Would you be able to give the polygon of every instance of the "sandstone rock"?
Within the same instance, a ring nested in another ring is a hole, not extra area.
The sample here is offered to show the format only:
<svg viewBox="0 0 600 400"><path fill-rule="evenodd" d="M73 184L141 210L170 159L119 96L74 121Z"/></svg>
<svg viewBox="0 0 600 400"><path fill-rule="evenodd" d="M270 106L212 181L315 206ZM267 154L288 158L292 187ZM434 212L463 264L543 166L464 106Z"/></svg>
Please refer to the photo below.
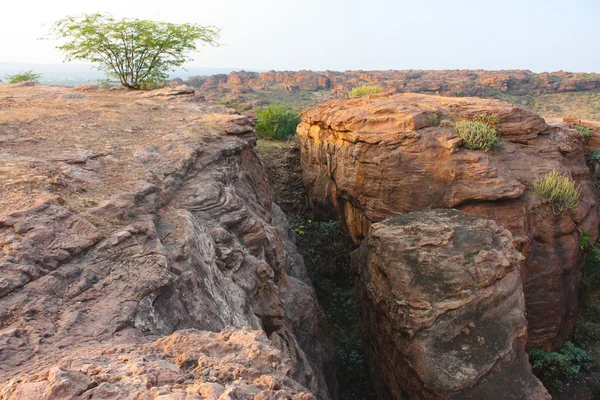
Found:
<svg viewBox="0 0 600 400"><path fill-rule="evenodd" d="M37 374L0 384L0 399L7 400L43 399L50 400L66 399L113 400L128 398L148 399L153 398L177 400L202 399L216 400L225 398L248 399L273 399L316 400L309 390L287 376L291 369L291 360L280 351L274 348L263 332L246 329L226 328L219 333L194 330L183 330L150 343L138 345L91 346L63 357L57 364Z"/></svg>
<svg viewBox="0 0 600 400"><path fill-rule="evenodd" d="M358 273L356 281L357 297L364 346L376 384L379 399L417 398L422 399L551 399L544 387L533 375L524 349L527 333L519 265L523 258L513 247L511 233L490 221L467 215L455 210L430 210L399 215L371 226L370 234L353 254L352 264Z"/></svg>
<svg viewBox="0 0 600 400"><path fill-rule="evenodd" d="M0 196L0 381L14 386L13 398L44 398L40 393L56 392L55 398L77 397L82 389L89 398L121 398L128 387L144 391L139 398L199 398L213 395L248 398L248 389L259 398L295 396L277 374L256 372L256 366L240 367L239 371L251 370L250 386L206 381L187 397L186 389L162 393L161 378L172 389L191 373L201 356L179 367L160 354L156 371L135 369L145 355L128 364L127 356L148 341L185 329L220 331L229 326L264 331L266 336L258 341L279 349L289 361L289 376L318 399L336 398L336 384L332 351L322 314L283 215L272 201L266 173L255 148L256 139L249 119L223 107L196 102L193 96L143 98L130 91L87 90L85 100L56 111L56 97L74 92L70 88L39 86L15 88L10 85L0 88L0 98L11 94L20 110L0 108L1 136L7 138L7 153L0 157L0 168L11 188ZM91 384L70 367L87 359L87 351L105 345L92 357L108 375L118 369L117 375ZM212 379L214 373L236 375L236 353L222 356L230 362L221 369L212 364L201 372ZM271 351L261 343L248 347L259 358ZM49 176L61 178L61 185L47 181ZM61 358L81 360L61 364ZM15 143L10 137L30 139ZM124 373L131 368L134 378Z"/></svg>
<svg viewBox="0 0 600 400"><path fill-rule="evenodd" d="M572 129L550 128L536 115L505 103L480 99L450 98L413 94L400 94L333 101L306 111L298 128L304 181L313 210L317 216L340 219L343 227L357 244L367 235L370 225L391 216L422 209L439 208L454 208L495 221L512 232L516 248L526 256L522 272L529 326L529 346L555 348L572 335L577 314L577 294L582 253L577 242L582 230L587 229L595 240L598 234L598 210L595 190L589 178L589 169L586 165L582 143ZM454 132L451 119L483 111L498 114L501 140L495 151L485 152L465 149ZM571 176L581 188L579 205L574 209L557 215L533 193L533 181L553 170L561 171ZM427 115L435 112L442 117L439 126L428 126Z"/></svg>

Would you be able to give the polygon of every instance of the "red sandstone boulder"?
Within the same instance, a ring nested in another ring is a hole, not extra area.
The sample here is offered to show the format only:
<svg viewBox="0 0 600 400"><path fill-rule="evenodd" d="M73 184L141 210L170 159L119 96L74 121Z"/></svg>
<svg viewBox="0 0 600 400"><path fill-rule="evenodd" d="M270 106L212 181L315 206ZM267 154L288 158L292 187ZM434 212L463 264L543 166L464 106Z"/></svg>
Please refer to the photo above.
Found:
<svg viewBox="0 0 600 400"><path fill-rule="evenodd" d="M537 114L502 102L471 98L452 98L414 94L401 94L392 96L378 95L349 100L336 100L308 110L302 115L303 121L298 128L304 181L313 210L317 215L337 218L357 244L367 235L371 224L394 215L428 208L454 208L495 221L512 232L516 248L526 257L522 271L529 325L529 345L546 348L556 347L572 335L577 314L577 294L582 253L577 242L582 229L589 230L593 238L597 238L599 217L595 190L590 180L580 136L573 134L574 130L548 127ZM581 195L578 207L557 215L533 193L533 181L554 169L572 177L580 187ZM469 150L461 146L462 141L453 131L454 120L479 113L495 114L499 119L498 131L501 138L499 145L490 152ZM428 126L430 114L438 114L440 121L438 126Z"/></svg>
<svg viewBox="0 0 600 400"><path fill-rule="evenodd" d="M524 313L524 301L519 266L523 258L513 247L511 233L492 222L452 210L432 210L402 214L371 226L369 235L353 254L352 264L357 273L356 286L357 304L361 321L361 330L367 358L376 383L379 400L408 398L415 399L494 399L533 400L550 399L548 393L532 372L525 351L527 331Z"/></svg>

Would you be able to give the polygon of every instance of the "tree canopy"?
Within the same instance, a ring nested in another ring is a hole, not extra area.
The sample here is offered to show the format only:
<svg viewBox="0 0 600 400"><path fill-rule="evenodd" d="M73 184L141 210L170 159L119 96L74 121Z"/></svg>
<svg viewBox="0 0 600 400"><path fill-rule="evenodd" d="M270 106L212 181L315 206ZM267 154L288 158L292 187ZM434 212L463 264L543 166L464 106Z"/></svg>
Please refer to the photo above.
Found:
<svg viewBox="0 0 600 400"><path fill-rule="evenodd" d="M178 24L136 19L115 19L109 14L96 13L79 16L69 16L56 22L51 29L51 34L57 39L68 39L65 43L56 47L66 54L66 61L79 60L89 61L113 77L117 78L123 86L134 89L139 89L165 80L170 70L191 60L189 54L197 50L197 44L216 46L220 31L216 27L193 24Z"/></svg>

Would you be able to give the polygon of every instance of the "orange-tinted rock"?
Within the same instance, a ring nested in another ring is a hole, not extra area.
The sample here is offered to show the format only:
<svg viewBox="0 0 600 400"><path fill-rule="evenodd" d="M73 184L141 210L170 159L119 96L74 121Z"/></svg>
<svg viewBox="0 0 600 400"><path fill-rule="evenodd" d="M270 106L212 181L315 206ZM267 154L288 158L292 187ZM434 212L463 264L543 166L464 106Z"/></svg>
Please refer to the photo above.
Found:
<svg viewBox="0 0 600 400"><path fill-rule="evenodd" d="M235 398L240 400L271 399L316 400L308 389L289 377L292 369L290 359L272 345L263 332L246 329L234 329L229 327L219 333L194 330L183 330L153 342L134 345L104 345L88 346L66 355L55 364L37 373L0 384L0 398L7 400L57 400L62 399L85 400L153 399L190 400Z"/></svg>
<svg viewBox="0 0 600 400"><path fill-rule="evenodd" d="M519 268L523 256L514 249L510 232L493 222L452 210L430 210L409 213L394 217L371 226L369 235L353 254L352 264L357 273L356 284L357 304L361 321L361 332L367 358L374 378L379 399L474 399L539 400L551 399L544 387L533 374L525 352L527 331L522 286Z"/></svg>
<svg viewBox="0 0 600 400"><path fill-rule="evenodd" d="M534 113L501 102L470 98L451 98L413 94L401 94L392 96L378 95L353 100L336 100L306 111L298 131L304 180L315 215L340 218L344 228L357 244L367 235L370 225L393 215L429 208L456 208L494 221L512 231L517 249L527 257L522 270L529 326L529 345L546 348L556 347L572 335L577 314L577 293L582 255L577 243L581 230L588 229L593 238L597 237L599 220L594 187L590 181L580 137L568 129L548 128L542 119ZM580 187L581 196L577 208L557 215L533 193L533 181L553 170L561 171L571 176ZM453 129L453 119L483 112L496 114L500 120L498 128L501 140L494 150L487 152L465 149ZM428 126L428 115L434 112L442 115L439 126Z"/></svg>

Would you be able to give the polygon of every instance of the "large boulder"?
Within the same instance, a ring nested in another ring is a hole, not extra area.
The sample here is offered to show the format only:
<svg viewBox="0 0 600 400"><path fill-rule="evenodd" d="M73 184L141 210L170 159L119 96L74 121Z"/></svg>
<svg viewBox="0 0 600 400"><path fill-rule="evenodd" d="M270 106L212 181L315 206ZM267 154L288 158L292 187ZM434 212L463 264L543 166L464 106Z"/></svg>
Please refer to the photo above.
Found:
<svg viewBox="0 0 600 400"><path fill-rule="evenodd" d="M32 87L1 87L0 97L11 97L11 107L0 108L0 169L7 192L0 196L0 382L17 381L57 364L62 357L84 353L87 346L134 346L186 328L217 332L229 326L264 331L265 339L290 359L289 376L321 400L337 396L332 346L327 337L324 317L285 218L278 206L272 202L266 172L255 148L256 138L250 120L224 107L199 102L191 95L153 96L125 91L91 90L75 99L73 89L39 85Z"/></svg>
<svg viewBox="0 0 600 400"><path fill-rule="evenodd" d="M515 246L526 258L522 270L529 326L529 346L554 348L572 335L577 314L579 271L583 254L577 245L582 229L588 229L593 239L597 237L599 221L595 190L590 180L580 136L574 130L549 127L537 114L502 102L472 98L451 98L414 94L391 95L374 95L356 99L332 101L306 111L298 129L304 182L316 216L340 219L344 228L357 244L366 236L371 224L397 214L432 208L454 208L495 221L512 232ZM577 208L557 214L536 196L533 190L534 180L553 170L561 171L572 177L580 188L581 194ZM463 118L472 118L479 114L498 116L499 146L488 152L466 149L453 129L454 121Z"/></svg>
<svg viewBox="0 0 600 400"><path fill-rule="evenodd" d="M527 332L522 284L518 268L524 257L514 249L510 232L491 221L482 219L454 210L432 210L414 212L394 217L371 226L369 235L353 254L352 263L357 272L356 291L364 348L374 378L379 400L407 398L419 399L492 399L536 400L551 399L544 387L532 373L525 350Z"/></svg>

